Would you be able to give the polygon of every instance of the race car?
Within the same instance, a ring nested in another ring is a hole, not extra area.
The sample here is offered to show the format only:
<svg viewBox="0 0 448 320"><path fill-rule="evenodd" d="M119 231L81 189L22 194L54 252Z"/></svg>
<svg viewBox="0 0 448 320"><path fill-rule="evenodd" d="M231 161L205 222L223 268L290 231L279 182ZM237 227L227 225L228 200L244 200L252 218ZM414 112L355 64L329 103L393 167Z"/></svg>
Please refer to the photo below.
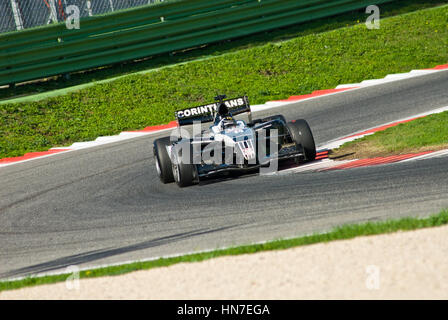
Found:
<svg viewBox="0 0 448 320"><path fill-rule="evenodd" d="M199 183L201 179L208 177L214 177L227 172L236 171L244 172L271 167L281 161L294 159L298 163L313 161L316 156L315 142L310 128L307 122L303 119L287 122L283 115L278 115L252 120L251 111L247 95L227 100L225 95L220 95L215 98L216 103L180 110L175 112L178 128L177 133L167 137L156 139L153 145L153 150L157 173L162 183L176 182L179 187L184 187ZM191 136L187 130L179 130L189 125L200 125L199 134ZM234 116L247 113L248 121L236 120ZM208 122L213 122L207 129L203 129L202 125Z"/></svg>

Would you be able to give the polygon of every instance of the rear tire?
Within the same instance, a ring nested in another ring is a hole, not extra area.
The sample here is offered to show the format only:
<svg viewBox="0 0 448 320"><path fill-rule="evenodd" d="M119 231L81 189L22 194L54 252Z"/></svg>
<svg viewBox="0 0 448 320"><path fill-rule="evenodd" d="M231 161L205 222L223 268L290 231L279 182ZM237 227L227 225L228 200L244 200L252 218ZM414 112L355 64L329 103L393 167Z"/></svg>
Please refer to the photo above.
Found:
<svg viewBox="0 0 448 320"><path fill-rule="evenodd" d="M292 140L298 145L302 145L305 157L305 161L309 162L314 160L316 156L316 151L315 142L310 128L307 122L301 119L287 123L288 127Z"/></svg>
<svg viewBox="0 0 448 320"><path fill-rule="evenodd" d="M171 144L170 137L164 137L154 141L153 150L154 155L155 159L157 172L162 183L167 184L175 181L174 178L172 168L172 163L167 151L166 146L169 146Z"/></svg>

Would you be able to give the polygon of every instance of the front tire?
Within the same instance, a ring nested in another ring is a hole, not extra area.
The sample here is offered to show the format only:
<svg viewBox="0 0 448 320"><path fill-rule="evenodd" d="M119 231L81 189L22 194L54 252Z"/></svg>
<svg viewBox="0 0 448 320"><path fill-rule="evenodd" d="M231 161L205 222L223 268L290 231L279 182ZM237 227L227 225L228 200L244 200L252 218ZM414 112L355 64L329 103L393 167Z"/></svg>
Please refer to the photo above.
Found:
<svg viewBox="0 0 448 320"><path fill-rule="evenodd" d="M302 119L297 120L288 123L288 128L292 139L297 145L301 145L303 149L305 157L305 162L313 161L316 156L316 151L315 142L310 128L307 122Z"/></svg>
<svg viewBox="0 0 448 320"><path fill-rule="evenodd" d="M185 163L187 157L182 157L182 148L175 154L175 158L172 164L172 171L175 181L179 187L183 188L198 183L199 180L198 175L197 168L195 164L193 164L193 149L190 144L190 155L188 163Z"/></svg>
<svg viewBox="0 0 448 320"><path fill-rule="evenodd" d="M164 137L154 141L153 150L154 155L155 159L157 172L161 182L165 184L170 183L175 181L173 174L172 167L172 163L167 151L166 147L171 144L170 137Z"/></svg>

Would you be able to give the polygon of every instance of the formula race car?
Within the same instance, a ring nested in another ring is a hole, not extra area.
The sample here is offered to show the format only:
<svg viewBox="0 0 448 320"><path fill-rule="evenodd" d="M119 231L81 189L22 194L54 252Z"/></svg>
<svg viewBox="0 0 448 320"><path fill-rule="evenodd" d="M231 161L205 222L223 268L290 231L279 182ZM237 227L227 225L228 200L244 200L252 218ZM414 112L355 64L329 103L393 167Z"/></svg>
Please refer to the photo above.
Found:
<svg viewBox="0 0 448 320"><path fill-rule="evenodd" d="M176 133L169 136L155 140L153 148L157 172L162 182L167 183L176 182L179 187L184 187L199 183L202 178L210 177L232 171L267 170L276 171L280 160L294 159L298 163L308 162L314 160L316 156L315 142L309 126L304 119L287 122L283 115L275 115L260 119L252 120L250 105L246 96L226 100L225 94L215 97L216 103L180 110L175 113L178 125ZM233 117L247 112L249 121L237 120ZM204 130L201 125L207 122L214 122L209 128ZM193 125L193 136L186 129L186 125Z"/></svg>

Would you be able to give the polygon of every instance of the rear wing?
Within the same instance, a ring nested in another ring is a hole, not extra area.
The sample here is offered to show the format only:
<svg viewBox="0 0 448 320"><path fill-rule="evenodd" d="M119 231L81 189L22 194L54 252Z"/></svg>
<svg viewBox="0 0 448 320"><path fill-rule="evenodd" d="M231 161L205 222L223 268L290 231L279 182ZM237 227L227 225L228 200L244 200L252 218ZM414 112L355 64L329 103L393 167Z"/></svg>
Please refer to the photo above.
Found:
<svg viewBox="0 0 448 320"><path fill-rule="evenodd" d="M193 124L194 121L206 122L210 122L214 120L214 114L216 113L219 103L220 102L216 102L216 103L189 108L181 110L175 112L175 116L179 126L181 126ZM231 115L237 115L243 113L249 113L249 118L251 110L247 96L246 96L236 98L224 100L223 101L228 108Z"/></svg>

